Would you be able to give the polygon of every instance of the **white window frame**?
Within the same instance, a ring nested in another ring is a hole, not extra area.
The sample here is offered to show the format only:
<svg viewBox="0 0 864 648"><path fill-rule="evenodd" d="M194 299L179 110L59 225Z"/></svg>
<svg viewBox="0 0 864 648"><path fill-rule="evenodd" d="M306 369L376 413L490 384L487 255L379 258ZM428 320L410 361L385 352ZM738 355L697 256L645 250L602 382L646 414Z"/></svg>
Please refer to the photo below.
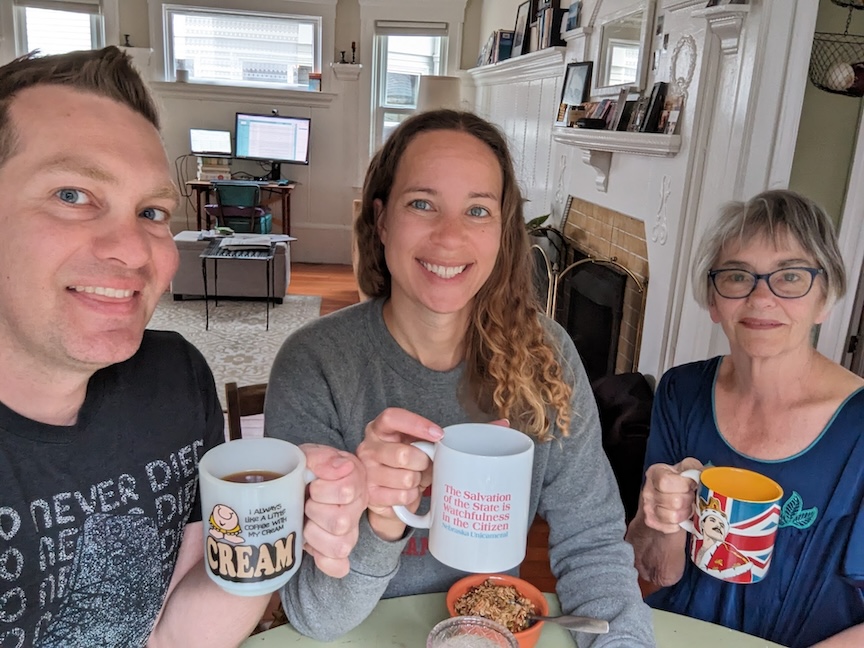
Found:
<svg viewBox="0 0 864 648"><path fill-rule="evenodd" d="M324 40L323 27L324 17L320 14L306 14L295 12L278 13L271 11L256 11L240 7L215 7L204 5L162 3L160 9L163 40L163 54L162 61L165 81L173 81L175 74L174 69L173 36L171 26L171 15L176 12L183 13L217 13L229 15L239 14L278 19L293 19L315 23L315 32L313 50L313 72L321 72L323 44ZM307 90L307 86L286 83L282 84L250 81L239 81L223 82L207 80L206 84L221 85L235 87L266 88L300 90Z"/></svg>
<svg viewBox="0 0 864 648"><path fill-rule="evenodd" d="M27 8L37 8L90 14L91 32L91 49L99 49L109 44L116 44L116 35L109 29L117 26L117 7L116 0L110 0L106 3L102 0L13 0L13 23L15 56L21 56L28 53L31 48L27 45L25 12ZM110 33L114 38L109 38Z"/></svg>
<svg viewBox="0 0 864 648"><path fill-rule="evenodd" d="M416 110L416 106L391 106L385 105L387 62L386 38L390 36L421 36L438 37L443 39L439 55L438 69L435 73L439 75L445 75L448 68L448 58L450 33L449 25L445 22L377 20L375 26L373 49L372 99L372 118L370 126L370 153L383 143L382 136L384 128L384 113L411 114Z"/></svg>

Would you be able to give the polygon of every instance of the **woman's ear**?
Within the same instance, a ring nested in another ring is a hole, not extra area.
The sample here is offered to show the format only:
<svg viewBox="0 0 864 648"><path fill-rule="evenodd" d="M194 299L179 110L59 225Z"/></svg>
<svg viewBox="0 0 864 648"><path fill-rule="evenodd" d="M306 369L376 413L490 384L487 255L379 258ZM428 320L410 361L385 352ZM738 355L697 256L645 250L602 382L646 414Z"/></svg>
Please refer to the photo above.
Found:
<svg viewBox="0 0 864 648"><path fill-rule="evenodd" d="M715 292L710 285L708 288L708 293L707 297L708 303L707 305L710 317L713 323L718 324L721 322L720 315L716 305L716 296Z"/></svg>

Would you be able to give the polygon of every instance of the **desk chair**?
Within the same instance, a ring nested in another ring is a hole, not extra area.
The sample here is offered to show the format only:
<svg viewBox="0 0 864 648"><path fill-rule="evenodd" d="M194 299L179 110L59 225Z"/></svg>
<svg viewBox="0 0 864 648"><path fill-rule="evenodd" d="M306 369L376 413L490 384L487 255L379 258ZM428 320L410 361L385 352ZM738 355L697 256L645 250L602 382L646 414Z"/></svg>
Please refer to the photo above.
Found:
<svg viewBox="0 0 864 648"><path fill-rule="evenodd" d="M267 383L257 384L239 387L236 382L229 382L225 386L229 440L236 440L242 438L241 417L262 414L264 410L264 405Z"/></svg>
<svg viewBox="0 0 864 648"><path fill-rule="evenodd" d="M272 230L272 214L260 204L260 188L257 183L246 181L214 181L212 184L217 203L205 205L208 223L212 217L218 226L228 227L238 233L248 233L269 234Z"/></svg>

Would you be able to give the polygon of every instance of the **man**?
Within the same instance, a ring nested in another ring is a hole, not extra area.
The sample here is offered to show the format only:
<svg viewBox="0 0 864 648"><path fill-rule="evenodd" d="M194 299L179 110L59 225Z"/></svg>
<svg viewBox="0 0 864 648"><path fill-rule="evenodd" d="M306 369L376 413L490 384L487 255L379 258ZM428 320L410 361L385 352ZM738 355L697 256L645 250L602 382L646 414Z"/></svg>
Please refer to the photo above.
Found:
<svg viewBox="0 0 864 648"><path fill-rule="evenodd" d="M223 419L211 373L202 356L178 334L144 330L179 261L168 223L179 202L160 137L157 112L143 83L119 48L16 60L0 68L0 457L0 645L77 646L236 646L257 623L270 597L235 597L220 590L204 572L202 527L197 491L197 462L205 451L223 440ZM365 507L365 475L356 457L321 446L305 446L309 468L320 477L309 486L305 546L323 573L339 577L348 572L348 554L356 542L358 520Z"/></svg>

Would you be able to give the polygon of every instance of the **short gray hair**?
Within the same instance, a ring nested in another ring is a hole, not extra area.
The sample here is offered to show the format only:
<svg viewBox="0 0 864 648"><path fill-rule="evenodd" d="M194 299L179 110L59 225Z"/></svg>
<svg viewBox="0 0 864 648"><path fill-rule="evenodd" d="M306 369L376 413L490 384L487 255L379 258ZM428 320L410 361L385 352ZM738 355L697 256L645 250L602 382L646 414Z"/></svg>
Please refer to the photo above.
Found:
<svg viewBox="0 0 864 648"><path fill-rule="evenodd" d="M793 191L779 189L762 192L745 202L732 201L723 206L717 219L704 234L698 248L693 265L693 295L700 305L707 308L710 302L709 272L717 261L723 248L730 243L743 245L761 236L776 243L781 241L783 236L790 235L806 251L813 255L819 267L823 269L826 283L826 305L830 306L846 292L846 274L833 223L821 207L811 200Z"/></svg>

